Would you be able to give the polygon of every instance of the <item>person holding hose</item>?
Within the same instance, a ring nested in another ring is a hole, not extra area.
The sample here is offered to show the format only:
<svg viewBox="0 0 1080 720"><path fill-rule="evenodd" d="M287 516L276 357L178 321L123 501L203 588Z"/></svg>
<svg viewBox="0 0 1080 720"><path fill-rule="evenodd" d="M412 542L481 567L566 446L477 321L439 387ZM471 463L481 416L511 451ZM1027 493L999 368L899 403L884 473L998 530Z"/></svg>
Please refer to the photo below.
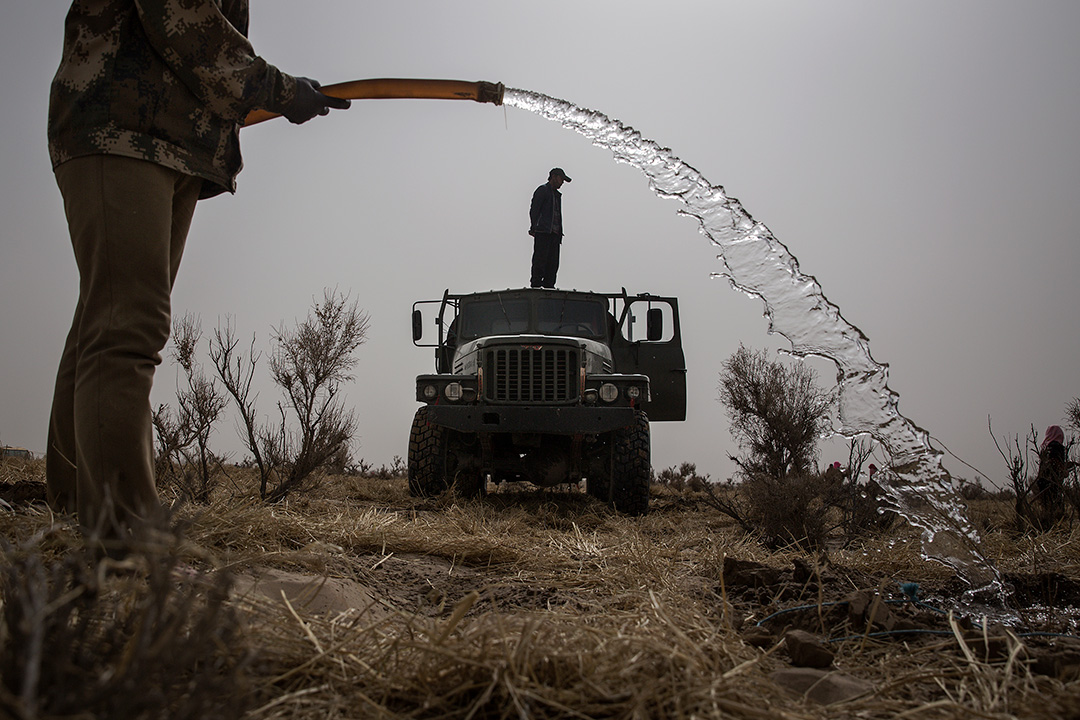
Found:
<svg viewBox="0 0 1080 720"><path fill-rule="evenodd" d="M161 528L166 517L155 488L150 390L171 326L171 293L197 200L233 191L241 163L238 131L246 115L256 107L280 114L298 125L350 102L323 95L318 82L285 74L258 56L247 39L248 0L74 0L66 17L62 60L51 86L48 119L48 149L61 194L79 274L78 301L57 374L48 435L46 470L49 505L58 512L75 513L89 546L116 558L125 555L146 531Z"/></svg>

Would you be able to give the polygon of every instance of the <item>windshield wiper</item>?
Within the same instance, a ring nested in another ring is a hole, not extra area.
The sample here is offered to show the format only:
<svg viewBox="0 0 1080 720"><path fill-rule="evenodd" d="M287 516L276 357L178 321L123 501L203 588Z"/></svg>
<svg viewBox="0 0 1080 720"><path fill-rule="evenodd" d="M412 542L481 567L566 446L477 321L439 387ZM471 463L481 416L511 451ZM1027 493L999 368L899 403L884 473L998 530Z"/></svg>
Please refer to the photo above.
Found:
<svg viewBox="0 0 1080 720"><path fill-rule="evenodd" d="M507 326L507 332L510 332L513 326L511 319L505 307L501 294L496 293L496 296L498 300L500 308Z"/></svg>

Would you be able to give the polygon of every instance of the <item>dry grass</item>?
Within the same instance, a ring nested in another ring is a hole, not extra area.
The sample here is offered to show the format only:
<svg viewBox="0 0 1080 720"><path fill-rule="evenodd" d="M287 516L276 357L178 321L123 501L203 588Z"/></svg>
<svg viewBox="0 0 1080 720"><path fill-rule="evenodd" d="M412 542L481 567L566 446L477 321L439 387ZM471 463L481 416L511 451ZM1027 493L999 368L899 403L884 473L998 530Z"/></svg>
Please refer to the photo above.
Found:
<svg viewBox="0 0 1080 720"><path fill-rule="evenodd" d="M701 718L1068 717L1080 714L1080 646L1067 638L1017 637L1026 630L1076 631L1074 615L1062 607L1039 614L1027 610L1021 626L980 630L964 620L901 605L889 605L896 618L916 624L923 633L874 636L881 624L870 626L839 603L856 591L895 598L899 582L919 582L919 598L945 609L957 608L963 588L946 568L919 559L917 534L905 528L814 558L793 550L767 551L694 495L658 488L650 515L637 519L618 516L581 493L496 494L479 501L410 499L403 479L327 478L316 492L273 506L255 502L255 479L235 470L207 507L182 508L177 515L186 539L169 553L187 572L173 572L166 588L128 577L104 578L100 609L138 606L138 598L156 593L205 603L197 581L257 576L310 577L304 592L235 591L227 606L239 625L228 646L212 651L236 676L226 690L248 718ZM792 665L781 634L789 624L832 638L833 670L866 684L863 694L830 706L796 694L770 676ZM1080 551L1070 530L1025 537L1002 531L987 533L984 547L1003 572L1031 578L1076 577ZM5 553L5 569L32 555L43 569L68 562L79 542L66 518L54 518L38 503L0 512L0 533L22 551ZM195 684L162 702L160 711L130 717L166 717L192 693L226 691ZM331 589L355 591L352 602L320 604L312 598ZM34 718L9 693L0 699L0 708ZM1059 606L1067 606L1072 586L1062 582ZM733 573L731 558L747 562L748 573ZM198 679L200 667L177 669L180 675ZM27 480L40 482L40 470L31 468ZM5 613L15 599L5 591Z"/></svg>

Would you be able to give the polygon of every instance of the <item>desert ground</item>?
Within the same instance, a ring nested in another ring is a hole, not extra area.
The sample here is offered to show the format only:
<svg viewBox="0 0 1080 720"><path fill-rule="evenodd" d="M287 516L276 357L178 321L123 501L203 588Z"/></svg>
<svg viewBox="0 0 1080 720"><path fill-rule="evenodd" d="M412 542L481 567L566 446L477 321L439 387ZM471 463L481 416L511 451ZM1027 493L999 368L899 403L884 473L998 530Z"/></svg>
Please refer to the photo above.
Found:
<svg viewBox="0 0 1080 720"><path fill-rule="evenodd" d="M259 500L250 471L226 467L207 505L180 502L166 487L176 532L137 561L88 561L73 520L52 514L45 503L42 461L0 465L3 619L0 631L0 715L16 718L719 718L1080 718L1080 559L1075 528L1066 523L1042 533L1017 532L1007 498L971 500L968 512L1009 593L984 605L972 603L968 586L944 565L922 559L918 532L902 522L808 552L795 545L770 549L712 507L700 490L655 485L646 517L623 517L574 486L555 491L505 487L480 499L410 497L405 479L392 473L323 476L314 486L272 505Z"/></svg>

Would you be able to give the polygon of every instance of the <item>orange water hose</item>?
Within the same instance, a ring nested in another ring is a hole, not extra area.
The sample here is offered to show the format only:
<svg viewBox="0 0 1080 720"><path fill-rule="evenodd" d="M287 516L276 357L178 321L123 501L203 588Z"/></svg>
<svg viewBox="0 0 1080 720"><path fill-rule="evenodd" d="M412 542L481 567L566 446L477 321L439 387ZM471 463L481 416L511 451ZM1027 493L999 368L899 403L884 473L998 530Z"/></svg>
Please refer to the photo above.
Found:
<svg viewBox="0 0 1080 720"><path fill-rule="evenodd" d="M429 99L460 99L502 105L504 88L502 83L428 79L363 79L323 86L320 91L331 97L347 99L393 99L406 98ZM244 127L250 126L279 116L278 114L263 110L254 110L245 118Z"/></svg>

